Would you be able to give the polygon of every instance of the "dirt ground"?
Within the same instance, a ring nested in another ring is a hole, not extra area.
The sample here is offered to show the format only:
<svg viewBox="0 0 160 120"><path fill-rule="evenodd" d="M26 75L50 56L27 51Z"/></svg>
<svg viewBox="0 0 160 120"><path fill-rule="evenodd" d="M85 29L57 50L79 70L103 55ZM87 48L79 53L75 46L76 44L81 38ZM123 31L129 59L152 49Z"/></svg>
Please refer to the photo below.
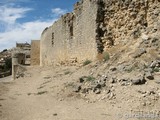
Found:
<svg viewBox="0 0 160 120"><path fill-rule="evenodd" d="M69 87L69 83L77 80L80 76L89 74L90 66L84 67L83 68L74 66L68 67L57 67L53 68L49 67L44 68L38 67L28 67L28 75L27 77L16 79L18 80L3 82L6 80L0 81L0 120L129 120L160 120L160 109L159 107L160 103L159 96L152 95L145 97L141 94L136 91L140 90L144 90L148 91L153 89L159 91L160 86L151 81L145 85L139 86L121 86L118 84L113 84L114 89L116 96L114 99L105 99L105 94L93 95L95 94L86 95L73 92ZM10 77L5 79L10 80Z"/></svg>

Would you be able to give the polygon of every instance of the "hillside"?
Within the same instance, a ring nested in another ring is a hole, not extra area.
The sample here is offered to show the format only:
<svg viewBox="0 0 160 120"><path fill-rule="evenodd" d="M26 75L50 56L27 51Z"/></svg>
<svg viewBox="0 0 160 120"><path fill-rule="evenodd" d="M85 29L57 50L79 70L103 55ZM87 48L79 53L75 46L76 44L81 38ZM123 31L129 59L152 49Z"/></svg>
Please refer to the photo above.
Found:
<svg viewBox="0 0 160 120"><path fill-rule="evenodd" d="M40 49L41 53L41 66L29 66L25 67L25 71L17 71L24 77L18 76L16 80L8 82L0 82L0 119L5 120L127 120L149 120L153 119L158 120L160 119L160 111L159 107L160 103L160 23L160 0L155 0L82 0L76 4L73 12L64 15L51 26L45 29L42 34Z"/></svg>

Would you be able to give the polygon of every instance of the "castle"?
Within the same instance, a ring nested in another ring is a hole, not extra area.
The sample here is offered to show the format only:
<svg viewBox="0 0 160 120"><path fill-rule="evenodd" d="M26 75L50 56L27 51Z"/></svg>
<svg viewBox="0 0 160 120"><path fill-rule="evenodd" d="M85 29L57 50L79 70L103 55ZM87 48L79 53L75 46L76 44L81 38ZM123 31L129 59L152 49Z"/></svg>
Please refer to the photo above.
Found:
<svg viewBox="0 0 160 120"><path fill-rule="evenodd" d="M131 39L135 40L140 37L144 33L149 34L154 31L160 31L160 1L158 0L81 0L75 4L73 12L64 15L51 26L46 28L42 33L40 43L40 65L43 66L50 65L54 65L57 63L62 63L75 61L80 62L88 59L91 60L95 60L98 54L102 54L105 51L112 47L120 44L124 44Z"/></svg>
<svg viewBox="0 0 160 120"><path fill-rule="evenodd" d="M120 59L126 59L125 56L133 61L138 57L147 52L147 55L143 56L143 64L157 59L158 55L159 55L160 43L159 41L160 37L159 33L160 29L160 0L81 0L75 4L73 12L64 15L52 25L44 29L44 31L42 32L40 41L32 41L31 48L31 65L50 66L59 64L74 63L80 63L86 60L90 60L94 61L106 51L113 56L110 52L111 51L115 54L121 54L118 52L128 53L123 56L115 58L115 60ZM137 58L137 62L139 62Z"/></svg>

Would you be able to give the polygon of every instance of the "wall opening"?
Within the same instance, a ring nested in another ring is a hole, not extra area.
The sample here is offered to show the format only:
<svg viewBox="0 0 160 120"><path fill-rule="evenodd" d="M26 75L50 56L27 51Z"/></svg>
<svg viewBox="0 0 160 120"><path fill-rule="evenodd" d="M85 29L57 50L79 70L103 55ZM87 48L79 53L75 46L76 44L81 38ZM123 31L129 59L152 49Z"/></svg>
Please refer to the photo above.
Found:
<svg viewBox="0 0 160 120"><path fill-rule="evenodd" d="M74 25L70 26L70 36L72 39L73 35L73 26Z"/></svg>
<svg viewBox="0 0 160 120"><path fill-rule="evenodd" d="M52 41L51 42L53 48L54 42L54 31L52 34Z"/></svg>

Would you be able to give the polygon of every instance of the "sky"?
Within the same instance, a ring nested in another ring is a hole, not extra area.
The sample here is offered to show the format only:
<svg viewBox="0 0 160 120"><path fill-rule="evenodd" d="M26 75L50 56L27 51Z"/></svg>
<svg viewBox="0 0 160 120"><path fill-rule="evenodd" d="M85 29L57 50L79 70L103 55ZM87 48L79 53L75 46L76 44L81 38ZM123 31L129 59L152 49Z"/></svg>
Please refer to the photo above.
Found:
<svg viewBox="0 0 160 120"><path fill-rule="evenodd" d="M16 42L23 43L28 42L29 44L31 40L39 40L42 32L46 27L50 26L62 15L73 10L73 5L79 0L0 0L0 51L14 47L15 47L16 43Z"/></svg>

